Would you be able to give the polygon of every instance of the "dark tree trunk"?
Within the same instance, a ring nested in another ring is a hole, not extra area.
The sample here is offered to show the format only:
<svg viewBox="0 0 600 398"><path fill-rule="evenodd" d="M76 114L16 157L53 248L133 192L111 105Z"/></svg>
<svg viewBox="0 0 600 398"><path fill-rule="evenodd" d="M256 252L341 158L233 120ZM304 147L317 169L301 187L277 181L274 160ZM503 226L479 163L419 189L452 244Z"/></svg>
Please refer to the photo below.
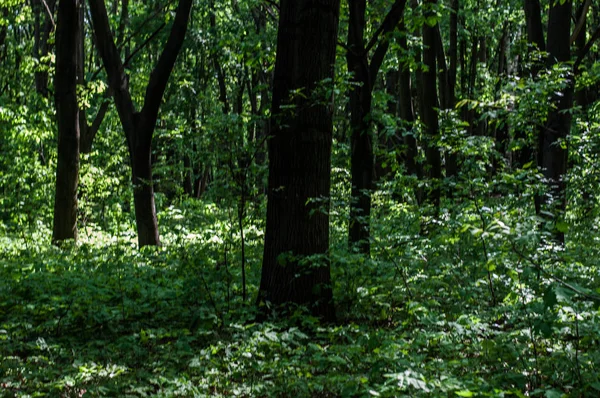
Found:
<svg viewBox="0 0 600 398"><path fill-rule="evenodd" d="M441 183L441 158L439 149L437 143L439 132L437 108L439 108L437 91L436 70L436 36L437 23L434 27L424 23L423 30L423 62L426 68L423 72L423 109L422 120L425 126L425 134L428 140L426 149L427 167L426 174L431 180L432 187L429 192L428 197L429 202L437 209L439 209L441 197L441 192L439 184ZM428 3L435 4L438 0L428 0Z"/></svg>
<svg viewBox="0 0 600 398"><path fill-rule="evenodd" d="M571 115L568 111L573 106L573 91L574 83L571 78L567 87L552 99L557 109L552 109L549 113L545 127L541 132L538 163L548 184L548 194L541 199L541 208L549 210L543 214L555 214L554 222L560 221L566 207L566 199L565 194L567 170L568 149L563 147L570 133ZM548 22L548 40L547 45L548 57L548 67L560 62L570 62L570 29L572 6L572 0L567 0L563 4L557 3L551 7ZM554 228L553 235L556 240L564 243L564 232Z"/></svg>
<svg viewBox="0 0 600 398"><path fill-rule="evenodd" d="M180 0L177 9L170 35L153 71L147 86L142 111L136 112L130 94L127 76L111 32L105 5L103 0L90 0L90 10L96 37L96 43L108 76L109 84L126 137L131 161L135 211L139 246L160 245L154 198L151 157L152 139L163 95L178 54L182 46L191 12L192 0Z"/></svg>
<svg viewBox="0 0 600 398"><path fill-rule="evenodd" d="M525 5L524 7L525 11L528 42L535 50L541 51L545 51L545 42L541 14L541 9L539 0L525 0Z"/></svg>
<svg viewBox="0 0 600 398"><path fill-rule="evenodd" d="M535 51L545 51L545 42L541 14L541 9L539 0L525 0L524 11L525 9L528 44L530 52ZM534 160L535 151L527 132L522 130L517 130L514 137L522 142L522 148L515 153L516 167L522 167L530 162ZM539 62L534 62L531 68L524 73L532 77L536 76L543 65ZM538 146L542 144L538 143ZM536 205L538 209L540 207Z"/></svg>
<svg viewBox="0 0 600 398"><path fill-rule="evenodd" d="M76 94L76 66L77 62L76 49L78 38L80 33L77 17L78 0L60 0L58 12L58 24L56 34L56 58L55 97L57 113L58 135L58 155L56 181L53 234L52 240L55 245L67 239L77 239L77 194L79 166L79 113Z"/></svg>
<svg viewBox="0 0 600 398"><path fill-rule="evenodd" d="M398 101L399 115L402 121L408 126L413 127L415 120L411 82L411 73L408 63L400 64L400 69L398 79ZM407 174L416 176L421 179L422 173L417 162L418 156L418 148L416 138L412 131L403 135L403 142L405 147L405 151L402 157L405 165ZM408 45L406 35L402 35L399 40L399 44L405 54L408 54ZM416 193L420 204L420 196L417 191ZM404 30L403 21L400 29Z"/></svg>
<svg viewBox="0 0 600 398"><path fill-rule="evenodd" d="M47 56L49 52L48 40L54 27L52 17L56 4L56 0L43 1L41 0L33 0L32 5L34 16L34 40L33 55L37 60L41 62L43 58ZM47 70L37 70L35 73L35 85L37 93L46 98L49 93L48 88L49 74Z"/></svg>
<svg viewBox="0 0 600 398"><path fill-rule="evenodd" d="M451 7L449 35L450 40L448 54L449 62L449 66L447 74L448 94L448 102L446 108L450 109L454 108L456 101L456 85L457 77L458 55L458 24L459 0L451 0ZM458 174L458 160L456 152L451 150L446 153L445 162L446 177L456 177ZM440 42L439 47L444 48L440 40Z"/></svg>
<svg viewBox="0 0 600 398"><path fill-rule="evenodd" d="M351 195L349 241L350 245L355 247L362 253L369 255L370 251L370 230L371 192L373 183L374 159L370 116L372 96L371 80L367 55L365 51L364 35L366 4L366 0L356 0L349 3L348 50L346 54L348 69L353 75L353 80L356 84L350 92L349 104L350 108L351 142Z"/></svg>
<svg viewBox="0 0 600 398"><path fill-rule="evenodd" d="M385 56L389 47L388 34L397 28L399 22L403 15L406 0L396 0L372 39L366 45L364 36L365 24L366 0L357 0L349 3L348 49L346 56L349 71L353 72L353 81L357 83L350 92L351 132L351 196L349 238L349 246L357 248L360 253L370 256L370 229L371 191L373 187L374 173L374 157L371 116L371 108L373 85ZM373 48L377 44L370 61L368 57L369 50Z"/></svg>
<svg viewBox="0 0 600 398"><path fill-rule="evenodd" d="M92 152L92 144L95 137L108 110L110 103L108 100L108 93L99 108L91 125L88 122L85 109L79 109L80 140L80 152L86 154ZM78 85L86 86L85 71L85 1L79 6L78 19L80 34L77 47L77 73Z"/></svg>
<svg viewBox="0 0 600 398"><path fill-rule="evenodd" d="M333 78L339 16L339 0L281 0L278 34L269 147L268 203L262 274L258 299L259 308L264 315L291 305L306 306L315 316L332 321L335 317L329 262L326 257L329 249L329 221L327 205L330 193L331 150L333 125L331 98L321 98L323 80ZM301 90L306 95L290 98L291 90ZM306 204L312 199L325 199L325 203Z"/></svg>

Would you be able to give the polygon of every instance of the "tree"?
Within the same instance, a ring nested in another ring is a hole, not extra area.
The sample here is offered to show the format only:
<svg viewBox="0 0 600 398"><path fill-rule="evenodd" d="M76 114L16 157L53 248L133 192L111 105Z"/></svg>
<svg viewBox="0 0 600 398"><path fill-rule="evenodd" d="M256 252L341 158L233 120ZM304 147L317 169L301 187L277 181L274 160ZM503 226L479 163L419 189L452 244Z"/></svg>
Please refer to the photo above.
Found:
<svg viewBox="0 0 600 398"><path fill-rule="evenodd" d="M439 186L441 178L441 155L436 143L439 135L439 126L437 110L439 107L437 91L437 83L436 78L437 64L436 60L437 54L436 50L438 38L437 31L438 23L435 17L433 7L437 4L437 0L427 0L426 4L428 7L425 14L425 18L427 22L423 24L423 63L426 69L423 71L422 94L423 98L421 102L422 106L422 113L421 117L424 124L428 141L426 149L427 166L426 171L426 175L433 180L433 186L428 196L431 204L437 209L440 205L440 199L441 191ZM433 24L428 21L432 18L436 21Z"/></svg>
<svg viewBox="0 0 600 398"><path fill-rule="evenodd" d="M397 26L403 16L406 0L396 0L377 31L367 44L364 36L365 25L366 0L356 0L349 3L349 24L346 57L349 71L353 72L353 80L356 84L350 93L351 133L351 172L352 194L350 210L349 242L351 246L355 245L362 254L370 255L370 233L371 191L373 187L373 180L374 158L371 116L372 98L374 83L389 47L389 40L388 36ZM369 59L369 52L375 47L371 59Z"/></svg>
<svg viewBox="0 0 600 398"><path fill-rule="evenodd" d="M106 8L103 0L90 0L90 10L98 49L108 76L108 81L126 138L131 162L136 222L139 246L160 245L155 205L152 175L152 139L163 94L178 54L183 44L193 0L180 0L177 9L170 35L147 84L142 111L136 111L130 94L128 80L117 48L110 29Z"/></svg>
<svg viewBox="0 0 600 398"><path fill-rule="evenodd" d="M559 213L554 218L554 222L559 222L566 207L566 199L565 195L566 185L568 150L566 146L566 141L571 129L571 115L569 111L573 105L574 80L572 76L568 76L563 90L552 98L553 106L548 115L548 119L544 127L540 132L538 152L538 165L541 169L548 186L549 195L542 197L541 207L548 206L552 201L556 203L551 210ZM548 53L548 67L569 61L571 56L570 47L570 28L572 8L572 1L556 2L550 9L548 24L547 49ZM563 228L557 228L555 223L553 231L554 238L560 242L564 242L564 232Z"/></svg>
<svg viewBox="0 0 600 398"><path fill-rule="evenodd" d="M339 0L282 0L280 6L280 18L278 32L269 147L268 202L262 273L258 301L259 306L266 315L270 308L288 307L292 304L308 307L313 314L326 320L332 320L335 316L330 277L330 266L326 257L329 247L329 219L327 211L330 192L331 152L333 127L330 85L333 79L339 15Z"/></svg>
<svg viewBox="0 0 600 398"><path fill-rule="evenodd" d="M56 34L56 59L55 96L58 131L58 159L56 175L56 185L54 211L54 224L52 242L57 243L67 239L77 239L77 191L79 175L79 141L80 137L79 124L79 112L76 93L77 65L76 49L80 33L78 19L78 0L60 0L58 7L58 20Z"/></svg>

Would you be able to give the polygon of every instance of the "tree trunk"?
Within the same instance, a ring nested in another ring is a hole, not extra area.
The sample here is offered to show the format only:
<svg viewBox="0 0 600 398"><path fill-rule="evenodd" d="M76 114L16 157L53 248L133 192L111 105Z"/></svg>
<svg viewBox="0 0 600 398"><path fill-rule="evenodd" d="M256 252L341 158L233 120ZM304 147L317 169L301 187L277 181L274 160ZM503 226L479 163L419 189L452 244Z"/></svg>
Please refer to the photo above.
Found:
<svg viewBox="0 0 600 398"><path fill-rule="evenodd" d="M152 147L152 138L158 116L158 112L167 83L184 40L191 11L192 0L180 0L169 37L147 84L143 107L139 113L135 111L123 65L111 32L104 0L89 0L90 11L95 32L97 46L108 76L109 84L126 138L130 156L132 171L132 181L134 188L134 200L139 246L160 245L154 198L151 157Z"/></svg>
<svg viewBox="0 0 600 398"><path fill-rule="evenodd" d="M329 321L335 318L330 275L330 264L326 257L329 249L329 226L328 207L330 191L331 151L333 128L331 98L321 98L323 79L333 79L339 15L339 0L281 0L273 97L269 147L268 201L262 274L257 304L264 316L279 309L293 309L293 305L305 306L316 316ZM292 90L301 90L304 95L289 97ZM311 199L318 199L318 203L309 203Z"/></svg>
<svg viewBox="0 0 600 398"><path fill-rule="evenodd" d="M348 50L346 54L348 69L353 75L353 80L356 84L350 92L349 102L351 117L351 203L350 210L349 243L363 254L370 255L370 227L371 193L373 182L374 161L373 146L370 117L372 96L371 80L364 40L366 0L356 0L349 3Z"/></svg>
<svg viewBox="0 0 600 398"><path fill-rule="evenodd" d="M374 171L374 157L371 116L371 109L373 85L389 46L387 35L395 29L403 15L406 0L396 0L372 39L366 45L364 36L365 24L366 0L357 0L349 3L348 49L346 56L349 71L353 72L353 81L357 83L350 92L351 132L351 195L349 237L349 245L365 255L370 255L370 231L371 191L373 187ZM369 63L368 53L377 43Z"/></svg>
<svg viewBox="0 0 600 398"><path fill-rule="evenodd" d="M567 170L568 150L564 145L570 133L571 115L568 110L572 108L574 83L571 78L567 87L552 99L557 109L551 109L545 127L541 132L538 163L548 184L548 195L541 198L541 208L548 210L543 214L555 214L553 221L557 222L561 220L566 207L566 199L565 195ZM572 0L567 0L562 4L558 3L551 7L548 22L548 39L547 46L549 67L557 63L570 61L570 28L572 5ZM564 231L555 227L552 232L555 239L560 242L564 243Z"/></svg>
<svg viewBox="0 0 600 398"><path fill-rule="evenodd" d="M33 0L32 5L34 16L34 40L33 55L42 65L42 59L48 55L49 51L48 40L53 28L53 23L51 15L54 11L56 0L52 0L44 2L41 0ZM38 65L38 69L43 69L35 71L35 86L38 93L44 97L47 97L49 93L48 88L49 75L48 71Z"/></svg>
<svg viewBox="0 0 600 398"><path fill-rule="evenodd" d="M545 42L541 17L541 9L539 0L525 0L524 10L525 10L527 33L529 47L529 51L545 51ZM515 139L522 141L522 148L516 152L515 156L516 160L516 166L521 167L534 160L534 146L531 141L527 132L518 129L515 133ZM525 71L525 74L535 78L543 64L539 62L534 62L531 68ZM542 145L538 142L538 146ZM539 210L537 203L536 206Z"/></svg>
<svg viewBox="0 0 600 398"><path fill-rule="evenodd" d="M79 113L76 94L76 66L77 62L76 51L77 42L80 34L77 18L78 0L60 0L58 15L58 24L56 34L56 58L55 97L57 113L58 135L58 157L57 166L53 232L52 243L57 244L68 239L77 239L77 193L79 170Z"/></svg>
<svg viewBox="0 0 600 398"><path fill-rule="evenodd" d="M423 72L423 109L422 120L425 126L425 134L428 138L426 151L427 163L427 175L431 180L432 186L428 195L429 202L437 209L439 209L441 197L441 192L439 184L441 183L441 158L439 149L437 143L439 132L437 108L439 108L437 92L436 71L436 33L437 23L434 27L424 23L423 30L423 62L426 68ZM427 0L431 4L436 4L437 0Z"/></svg>
<svg viewBox="0 0 600 398"><path fill-rule="evenodd" d="M456 101L456 85L457 77L458 55L458 24L459 0L452 0L451 5L450 24L449 33L450 39L448 56L449 60L449 66L447 74L448 94L448 102L446 107L450 109L454 108ZM458 160L457 153L452 149L446 153L445 162L446 177L456 177L458 174ZM441 40L439 46L443 48Z"/></svg>

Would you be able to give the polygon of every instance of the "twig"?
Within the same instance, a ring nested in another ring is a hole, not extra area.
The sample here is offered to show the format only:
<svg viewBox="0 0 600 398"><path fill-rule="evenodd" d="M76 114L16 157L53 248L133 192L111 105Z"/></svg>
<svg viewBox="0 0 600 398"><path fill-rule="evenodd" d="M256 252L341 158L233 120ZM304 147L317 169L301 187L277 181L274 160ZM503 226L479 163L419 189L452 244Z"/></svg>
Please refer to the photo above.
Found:
<svg viewBox="0 0 600 398"><path fill-rule="evenodd" d="M52 24L54 30L56 29L56 25L54 19L53 20L53 15L46 1L47 0L42 0L42 2L45 8L49 18Z"/></svg>

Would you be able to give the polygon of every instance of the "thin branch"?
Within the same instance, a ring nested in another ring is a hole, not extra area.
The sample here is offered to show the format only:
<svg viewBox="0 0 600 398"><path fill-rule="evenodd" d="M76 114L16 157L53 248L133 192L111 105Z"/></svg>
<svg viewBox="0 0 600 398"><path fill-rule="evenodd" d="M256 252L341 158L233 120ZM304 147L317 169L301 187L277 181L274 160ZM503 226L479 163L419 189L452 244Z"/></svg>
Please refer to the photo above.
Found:
<svg viewBox="0 0 600 398"><path fill-rule="evenodd" d="M375 79L382 64L389 47L389 40L386 36L396 29L403 16L406 3L406 0L396 0L392 8L386 16L380 28L379 33L374 36L366 49L366 53L368 53L371 47L375 44L374 40L383 34L383 38L379 42L371 59L369 67L369 75L371 79ZM370 82L372 87L373 81Z"/></svg>
<svg viewBox="0 0 600 398"><path fill-rule="evenodd" d="M590 0L586 0L585 4L583 6L582 11L576 26L570 38L570 45L574 45L573 44L577 38L580 33L582 28L585 24L587 13L591 5L592 1Z"/></svg>
<svg viewBox="0 0 600 398"><path fill-rule="evenodd" d="M55 22L53 18L52 12L46 1L47 0L41 0L45 8L50 20L52 24L53 29L51 30L55 30L56 28Z"/></svg>
<svg viewBox="0 0 600 398"><path fill-rule="evenodd" d="M573 68L575 75L579 75L580 73L580 66L583 61L585 57L589 52L594 42L600 38L600 24L596 29L594 33L581 52L576 61L574 64Z"/></svg>
<svg viewBox="0 0 600 398"><path fill-rule="evenodd" d="M389 33L394 30L397 26L401 18L406 4L406 0L396 0L396 1L371 39L366 47L365 52L368 53L377 43L381 34L385 35Z"/></svg>

